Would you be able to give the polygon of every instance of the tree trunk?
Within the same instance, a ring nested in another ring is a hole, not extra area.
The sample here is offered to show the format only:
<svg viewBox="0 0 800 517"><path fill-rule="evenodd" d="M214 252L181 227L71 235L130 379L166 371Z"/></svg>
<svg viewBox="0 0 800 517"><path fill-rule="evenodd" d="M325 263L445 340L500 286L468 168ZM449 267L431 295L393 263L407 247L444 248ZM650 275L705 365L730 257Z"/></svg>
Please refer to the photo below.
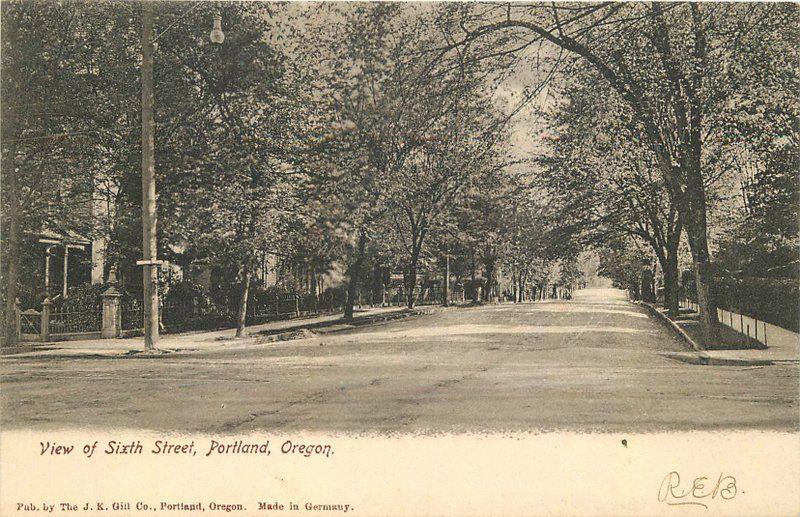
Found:
<svg viewBox="0 0 800 517"><path fill-rule="evenodd" d="M359 233L359 240L355 259L349 270L349 277L347 295L343 318L347 320L352 320L354 313L354 306L360 282L360 278L366 244L366 232L362 229Z"/></svg>
<svg viewBox="0 0 800 517"><path fill-rule="evenodd" d="M641 268L640 273L641 297L642 301L649 303L653 303L655 300L655 294L652 289L653 283L653 276L649 265Z"/></svg>
<svg viewBox="0 0 800 517"><path fill-rule="evenodd" d="M687 172L686 205L681 213L683 225L685 229L693 260L700 316L700 321L703 327L703 336L706 343L710 344L717 340L719 333L719 324L716 301L713 296L713 277L708 244L705 188L700 170L698 151L692 165Z"/></svg>
<svg viewBox="0 0 800 517"><path fill-rule="evenodd" d="M5 281L6 306L5 311L5 344L10 346L16 344L18 339L16 328L16 301L18 297L18 288L20 261L20 253L19 208L16 175L12 166L4 167L5 187L5 194L9 200L9 229L7 238L5 254L7 258Z"/></svg>
<svg viewBox="0 0 800 517"><path fill-rule="evenodd" d="M479 295L479 290L476 284L476 262L475 251L473 248L471 251L471 274L472 296L472 302L478 302L480 298Z"/></svg>
<svg viewBox="0 0 800 517"><path fill-rule="evenodd" d="M406 295L406 304L408 309L413 309L415 300L414 297L414 290L416 286L417 276L417 259L414 258L414 254L412 251L412 260L408 272L405 285Z"/></svg>
<svg viewBox="0 0 800 517"><path fill-rule="evenodd" d="M476 278L476 264L475 253L474 249L472 250L471 251L471 280L474 284L474 282Z"/></svg>
<svg viewBox="0 0 800 517"><path fill-rule="evenodd" d="M699 310L700 321L703 327L703 335L706 343L711 343L718 338L718 324L717 305L712 294L713 279L708 249L707 237L704 231L693 228L690 233L694 234L689 239L693 261ZM687 226L687 236L690 232Z"/></svg>
<svg viewBox="0 0 800 517"><path fill-rule="evenodd" d="M633 301L640 300L640 282L634 281L630 283L629 291L629 295Z"/></svg>
<svg viewBox="0 0 800 517"><path fill-rule="evenodd" d="M7 260L5 274L5 345L9 346L17 344L18 339L16 324L16 300L19 294L18 287L20 263L20 212L18 182L17 173L15 169L16 143L12 140L16 137L15 118L13 114L9 115L7 110L3 110L8 117L3 118L3 129L5 134L12 139L2 156L2 167L4 184L3 193L9 201L9 221L4 253Z"/></svg>
<svg viewBox="0 0 800 517"><path fill-rule="evenodd" d="M310 273L309 288L311 296L317 296L318 292L318 282L316 268L315 266L312 266Z"/></svg>
<svg viewBox="0 0 800 517"><path fill-rule="evenodd" d="M243 266L241 276L242 284L238 310L236 332L235 337L239 338L244 337L246 323L247 305L251 276L251 269L249 263L248 263Z"/></svg>
<svg viewBox="0 0 800 517"><path fill-rule="evenodd" d="M511 281L512 289L512 300L514 303L518 303L518 287L517 276L516 271L512 270L512 277Z"/></svg>
<svg viewBox="0 0 800 517"><path fill-rule="evenodd" d="M494 285L494 276L495 262L493 258L489 258L484 261L485 271L486 276L484 292L483 293L483 301L486 302L490 301L491 297L491 291Z"/></svg>
<svg viewBox="0 0 800 517"><path fill-rule="evenodd" d="M419 259L426 234L426 230L424 226L419 228L412 237L412 251L410 259L410 263L406 286L407 302L407 307L412 310L415 301L414 296L414 290L416 286Z"/></svg>
<svg viewBox="0 0 800 517"><path fill-rule="evenodd" d="M445 268L443 285L442 296L442 303L444 307L448 307L450 302L449 300L450 290L449 286L450 282L450 259L449 254L445 254Z"/></svg>
<svg viewBox="0 0 800 517"><path fill-rule="evenodd" d="M662 266L664 274L664 303L668 310L668 313L671 318L677 317L679 313L679 283L678 260L678 251L680 240L680 227L678 227L676 235L670 235L668 240L666 261Z"/></svg>

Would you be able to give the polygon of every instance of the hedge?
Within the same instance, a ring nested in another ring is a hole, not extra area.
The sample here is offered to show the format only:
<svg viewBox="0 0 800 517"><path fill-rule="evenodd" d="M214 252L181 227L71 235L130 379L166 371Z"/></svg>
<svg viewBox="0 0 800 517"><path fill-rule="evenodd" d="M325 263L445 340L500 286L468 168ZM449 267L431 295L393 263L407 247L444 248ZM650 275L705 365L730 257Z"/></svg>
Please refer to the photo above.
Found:
<svg viewBox="0 0 800 517"><path fill-rule="evenodd" d="M713 288L713 294L719 308L752 317L796 332L800 331L800 278L788 278L738 276L716 272ZM697 298L694 273L690 270L684 270L681 276L681 296L696 302Z"/></svg>
<svg viewBox="0 0 800 517"><path fill-rule="evenodd" d="M715 279L713 293L720 308L750 316L796 332L800 331L800 280L796 279L720 276Z"/></svg>

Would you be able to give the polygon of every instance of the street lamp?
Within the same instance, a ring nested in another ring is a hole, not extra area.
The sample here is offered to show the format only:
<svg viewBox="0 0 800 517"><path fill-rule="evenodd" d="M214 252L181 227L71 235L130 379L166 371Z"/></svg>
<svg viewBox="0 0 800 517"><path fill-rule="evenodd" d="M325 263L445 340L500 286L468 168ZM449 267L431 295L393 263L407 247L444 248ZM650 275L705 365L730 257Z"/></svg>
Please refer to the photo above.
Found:
<svg viewBox="0 0 800 517"><path fill-rule="evenodd" d="M143 18L142 41L143 56L141 68L142 78L142 217L143 239L143 259L136 264L143 266L143 325L145 350L152 350L156 348L159 335L158 267L162 262L157 259L157 233L156 190L154 164L154 87L153 80L154 26L153 2L147 0L143 5ZM214 17L213 28L211 32L211 41L218 44L224 42L224 34L221 28L221 16L218 12ZM199 1L182 16L200 5Z"/></svg>
<svg viewBox="0 0 800 517"><path fill-rule="evenodd" d="M224 33L221 28L221 16L219 13L215 13L213 21L213 28L210 34L210 38L213 43L220 44L224 42L225 37Z"/></svg>

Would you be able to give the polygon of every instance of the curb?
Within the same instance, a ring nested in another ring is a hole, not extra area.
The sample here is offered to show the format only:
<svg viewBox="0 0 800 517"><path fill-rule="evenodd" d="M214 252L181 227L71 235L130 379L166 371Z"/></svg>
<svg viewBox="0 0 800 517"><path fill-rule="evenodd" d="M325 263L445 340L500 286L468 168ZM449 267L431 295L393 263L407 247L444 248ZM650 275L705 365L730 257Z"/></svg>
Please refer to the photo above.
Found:
<svg viewBox="0 0 800 517"><path fill-rule="evenodd" d="M635 304L645 308L650 314L650 316L658 320L675 334L689 349L690 353L674 353L667 352L659 354L670 359L686 363L706 366L712 364L712 359L701 346L696 343L687 333L663 313L647 302L638 301L634 301Z"/></svg>
<svg viewBox="0 0 800 517"><path fill-rule="evenodd" d="M748 359L726 358L716 357L692 353L663 352L658 355L674 360L690 364L699 365L722 366L767 366L775 364L774 361L766 359Z"/></svg>
<svg viewBox="0 0 800 517"><path fill-rule="evenodd" d="M634 303L647 309L651 315L671 329L689 348L699 356L705 359L710 359L704 348L698 344L681 328L673 321L667 317L664 313L655 308L652 304L640 301L637 301L632 303Z"/></svg>
<svg viewBox="0 0 800 517"><path fill-rule="evenodd" d="M367 316L350 321L342 320L336 320L318 328L301 327L286 331L274 333L258 333L265 336L272 341L288 341L304 337L300 334L304 331L312 332L317 335L325 335L350 330L354 328L382 323L424 315L432 314L434 310L411 310L409 311L400 311L381 315Z"/></svg>

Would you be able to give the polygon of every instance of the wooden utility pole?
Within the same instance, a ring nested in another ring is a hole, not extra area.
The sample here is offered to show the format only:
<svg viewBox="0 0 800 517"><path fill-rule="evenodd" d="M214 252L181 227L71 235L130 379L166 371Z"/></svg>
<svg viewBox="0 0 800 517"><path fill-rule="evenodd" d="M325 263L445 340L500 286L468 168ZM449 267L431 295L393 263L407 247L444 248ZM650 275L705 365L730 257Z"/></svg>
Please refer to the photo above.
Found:
<svg viewBox="0 0 800 517"><path fill-rule="evenodd" d="M156 231L157 222L156 213L156 193L154 163L154 96L153 63L153 2L143 1L142 60L142 214L143 236L143 260L137 262L143 266L143 284L144 338L145 350L151 350L156 348L159 336L158 269Z"/></svg>

